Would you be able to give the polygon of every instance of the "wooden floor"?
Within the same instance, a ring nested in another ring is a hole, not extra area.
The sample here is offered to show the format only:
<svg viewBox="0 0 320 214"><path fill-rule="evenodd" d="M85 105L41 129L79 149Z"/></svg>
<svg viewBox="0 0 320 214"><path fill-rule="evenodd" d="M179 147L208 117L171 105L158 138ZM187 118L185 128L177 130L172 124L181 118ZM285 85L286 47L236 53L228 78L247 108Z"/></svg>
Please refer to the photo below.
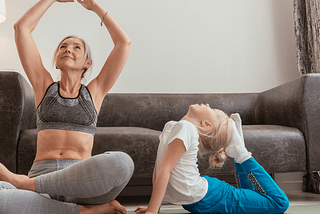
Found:
<svg viewBox="0 0 320 214"><path fill-rule="evenodd" d="M286 192L290 202L290 207L292 206L319 205L320 207L320 194L309 193L303 192ZM145 196L141 196L139 197L123 197L118 199L122 205L123 204L126 208L131 214L138 206L147 206L149 199L149 197ZM165 204L161 206L161 210L174 210L183 209L180 205L176 205ZM188 213L186 212L181 212L184 213Z"/></svg>

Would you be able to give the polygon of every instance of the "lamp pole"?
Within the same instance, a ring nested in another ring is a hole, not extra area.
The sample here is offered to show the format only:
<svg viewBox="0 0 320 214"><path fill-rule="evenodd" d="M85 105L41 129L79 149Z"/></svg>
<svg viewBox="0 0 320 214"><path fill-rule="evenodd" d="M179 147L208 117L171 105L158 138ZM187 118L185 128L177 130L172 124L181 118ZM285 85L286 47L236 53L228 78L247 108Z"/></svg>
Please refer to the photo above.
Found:
<svg viewBox="0 0 320 214"><path fill-rule="evenodd" d="M0 0L0 23L4 22L6 19L6 13L5 0Z"/></svg>

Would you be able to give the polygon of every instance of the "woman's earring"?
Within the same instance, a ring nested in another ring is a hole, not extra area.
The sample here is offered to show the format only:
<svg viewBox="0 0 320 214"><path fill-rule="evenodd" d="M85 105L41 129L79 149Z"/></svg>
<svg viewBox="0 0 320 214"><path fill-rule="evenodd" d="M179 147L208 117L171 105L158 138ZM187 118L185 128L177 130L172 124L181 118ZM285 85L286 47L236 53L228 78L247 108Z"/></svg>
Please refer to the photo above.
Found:
<svg viewBox="0 0 320 214"><path fill-rule="evenodd" d="M56 68L57 69L58 69L57 65Z"/></svg>

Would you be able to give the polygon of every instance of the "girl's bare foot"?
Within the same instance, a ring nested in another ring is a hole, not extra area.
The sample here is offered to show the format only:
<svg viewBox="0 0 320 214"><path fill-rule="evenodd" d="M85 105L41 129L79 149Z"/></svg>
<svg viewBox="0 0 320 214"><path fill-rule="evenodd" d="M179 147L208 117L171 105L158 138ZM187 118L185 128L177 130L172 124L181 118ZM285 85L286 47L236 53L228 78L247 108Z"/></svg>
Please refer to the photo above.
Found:
<svg viewBox="0 0 320 214"><path fill-rule="evenodd" d="M27 176L25 175L21 175L13 173L7 169L4 165L0 163L0 181L4 181L9 183L19 189L23 189L28 190L35 191L34 182L35 179L31 179Z"/></svg>
<svg viewBox="0 0 320 214"><path fill-rule="evenodd" d="M117 201L115 200L113 200L105 204L99 205L89 205L85 206L81 205L78 205L78 207L80 214L120 214L124 214L126 213L126 209Z"/></svg>

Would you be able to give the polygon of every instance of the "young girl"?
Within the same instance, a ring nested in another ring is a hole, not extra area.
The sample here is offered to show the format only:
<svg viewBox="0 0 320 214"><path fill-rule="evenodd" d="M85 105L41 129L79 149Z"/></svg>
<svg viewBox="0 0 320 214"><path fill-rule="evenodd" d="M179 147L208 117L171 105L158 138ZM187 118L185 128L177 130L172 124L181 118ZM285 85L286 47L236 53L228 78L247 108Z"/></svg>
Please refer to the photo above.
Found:
<svg viewBox="0 0 320 214"><path fill-rule="evenodd" d="M138 207L134 212L141 213L157 213L160 207L162 201L183 205L183 208L193 213L282 213L286 211L289 205L288 197L285 194L277 185L265 170L258 164L245 147L243 137L239 114L232 114L231 119L223 112L219 110L210 108L208 104L202 105L191 105L187 113L179 122L171 121L166 124L161 135L153 177L153 192L148 207ZM197 166L197 155L198 151L203 153L208 152L217 152L214 156L209 159L211 165L221 167L227 156L234 158L235 162L237 182L242 187L236 188L216 178L205 176L200 176Z"/></svg>

